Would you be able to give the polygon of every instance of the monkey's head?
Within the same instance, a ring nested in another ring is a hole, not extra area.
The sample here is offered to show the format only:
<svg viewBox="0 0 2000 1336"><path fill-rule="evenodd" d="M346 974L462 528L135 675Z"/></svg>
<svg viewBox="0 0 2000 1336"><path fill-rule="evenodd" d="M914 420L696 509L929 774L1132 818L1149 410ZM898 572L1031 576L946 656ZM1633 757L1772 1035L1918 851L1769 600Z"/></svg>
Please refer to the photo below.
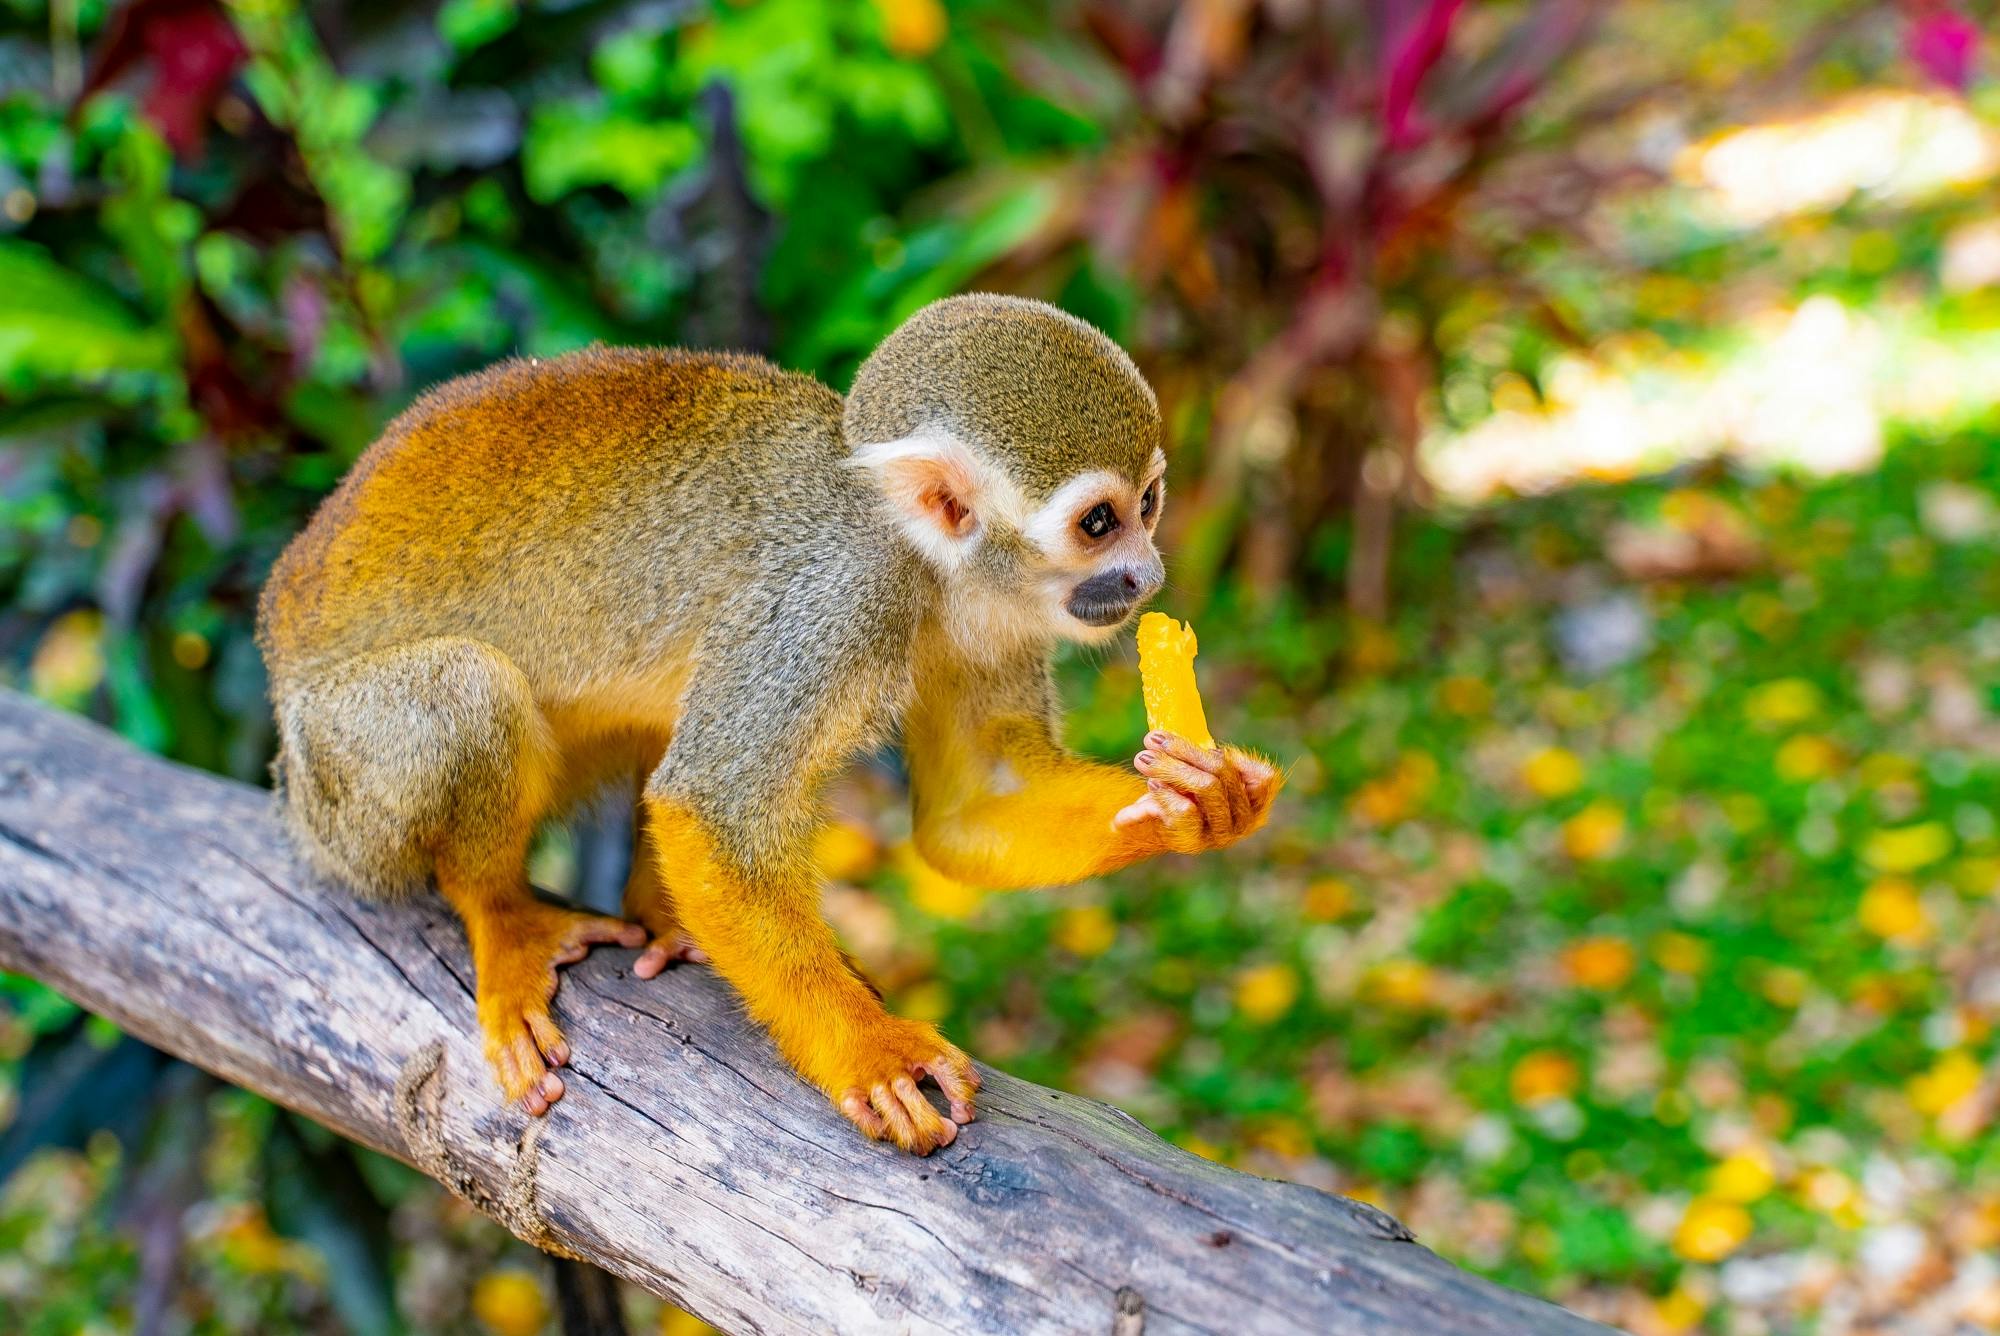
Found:
<svg viewBox="0 0 2000 1336"><path fill-rule="evenodd" d="M1158 401L1128 356L1098 329L1045 303L1015 297L974 295L941 300L917 312L878 347L859 370L845 407L844 430L855 464L874 473L904 534L942 577L950 597L963 600L997 640L1066 638L1090 643L1111 637L1161 585L1164 569L1152 539L1165 498Z"/></svg>

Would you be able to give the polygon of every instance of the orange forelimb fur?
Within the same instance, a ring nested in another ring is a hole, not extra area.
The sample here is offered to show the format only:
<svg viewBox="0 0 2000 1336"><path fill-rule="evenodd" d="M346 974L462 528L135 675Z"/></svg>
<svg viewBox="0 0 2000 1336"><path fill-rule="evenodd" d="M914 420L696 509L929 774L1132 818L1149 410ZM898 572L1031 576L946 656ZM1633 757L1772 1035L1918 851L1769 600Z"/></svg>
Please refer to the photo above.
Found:
<svg viewBox="0 0 2000 1336"><path fill-rule="evenodd" d="M744 999L751 1016L767 1027L781 1052L800 1074L827 1093L863 1130L921 1154L953 1141L959 1123L971 1121L979 1078L969 1059L929 1025L891 1016L878 998L850 969L830 929L818 911L818 884L806 867L754 877L730 866L693 812L671 801L647 799L647 818L662 870L685 930ZM952 1117L941 1116L916 1087L926 1074L937 1082L949 1101Z"/></svg>

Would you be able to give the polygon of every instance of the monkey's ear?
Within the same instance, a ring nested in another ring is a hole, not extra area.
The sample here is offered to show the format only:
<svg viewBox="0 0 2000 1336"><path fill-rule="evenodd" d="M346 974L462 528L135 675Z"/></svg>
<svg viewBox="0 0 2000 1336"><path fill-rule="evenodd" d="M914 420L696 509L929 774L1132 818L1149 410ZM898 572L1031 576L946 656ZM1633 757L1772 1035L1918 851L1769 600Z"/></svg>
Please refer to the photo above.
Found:
<svg viewBox="0 0 2000 1336"><path fill-rule="evenodd" d="M872 473L909 539L927 557L945 569L955 566L972 544L998 498L999 482L965 444L945 435L921 435L857 448L849 462Z"/></svg>

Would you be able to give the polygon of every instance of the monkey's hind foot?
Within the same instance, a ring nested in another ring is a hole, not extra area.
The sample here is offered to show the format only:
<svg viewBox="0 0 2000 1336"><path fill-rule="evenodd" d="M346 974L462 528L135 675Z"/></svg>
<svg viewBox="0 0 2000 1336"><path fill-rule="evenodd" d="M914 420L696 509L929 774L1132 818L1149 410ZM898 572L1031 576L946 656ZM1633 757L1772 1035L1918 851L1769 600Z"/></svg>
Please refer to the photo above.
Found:
<svg viewBox="0 0 2000 1336"><path fill-rule="evenodd" d="M839 1065L841 1078L827 1084L840 1111L872 1138L890 1141L902 1149L921 1156L955 1141L959 1126L975 1120L974 1098L981 1082L971 1060L929 1025L885 1015L858 1038ZM936 1083L948 1101L950 1118L941 1115L918 1086L926 1076Z"/></svg>
<svg viewBox="0 0 2000 1336"><path fill-rule="evenodd" d="M475 964L477 1008L488 1060L508 1101L519 1102L530 1115L541 1116L564 1094L565 1084L555 1070L570 1061L570 1047L549 1013L558 982L556 967L581 961L595 945L643 946L648 937L642 925L528 901L486 910L467 923Z"/></svg>

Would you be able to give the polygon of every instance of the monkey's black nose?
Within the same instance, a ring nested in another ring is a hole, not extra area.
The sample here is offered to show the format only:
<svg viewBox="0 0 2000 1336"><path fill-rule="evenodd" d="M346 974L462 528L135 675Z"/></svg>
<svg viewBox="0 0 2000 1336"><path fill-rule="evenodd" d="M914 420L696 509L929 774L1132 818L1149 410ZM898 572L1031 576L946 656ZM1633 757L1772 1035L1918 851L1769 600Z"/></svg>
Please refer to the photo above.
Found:
<svg viewBox="0 0 2000 1336"><path fill-rule="evenodd" d="M1121 567L1103 571L1080 582L1072 590L1064 606L1071 615L1091 626L1108 627L1123 621L1137 604L1157 591L1163 581L1163 571L1159 570L1156 562L1151 568Z"/></svg>

